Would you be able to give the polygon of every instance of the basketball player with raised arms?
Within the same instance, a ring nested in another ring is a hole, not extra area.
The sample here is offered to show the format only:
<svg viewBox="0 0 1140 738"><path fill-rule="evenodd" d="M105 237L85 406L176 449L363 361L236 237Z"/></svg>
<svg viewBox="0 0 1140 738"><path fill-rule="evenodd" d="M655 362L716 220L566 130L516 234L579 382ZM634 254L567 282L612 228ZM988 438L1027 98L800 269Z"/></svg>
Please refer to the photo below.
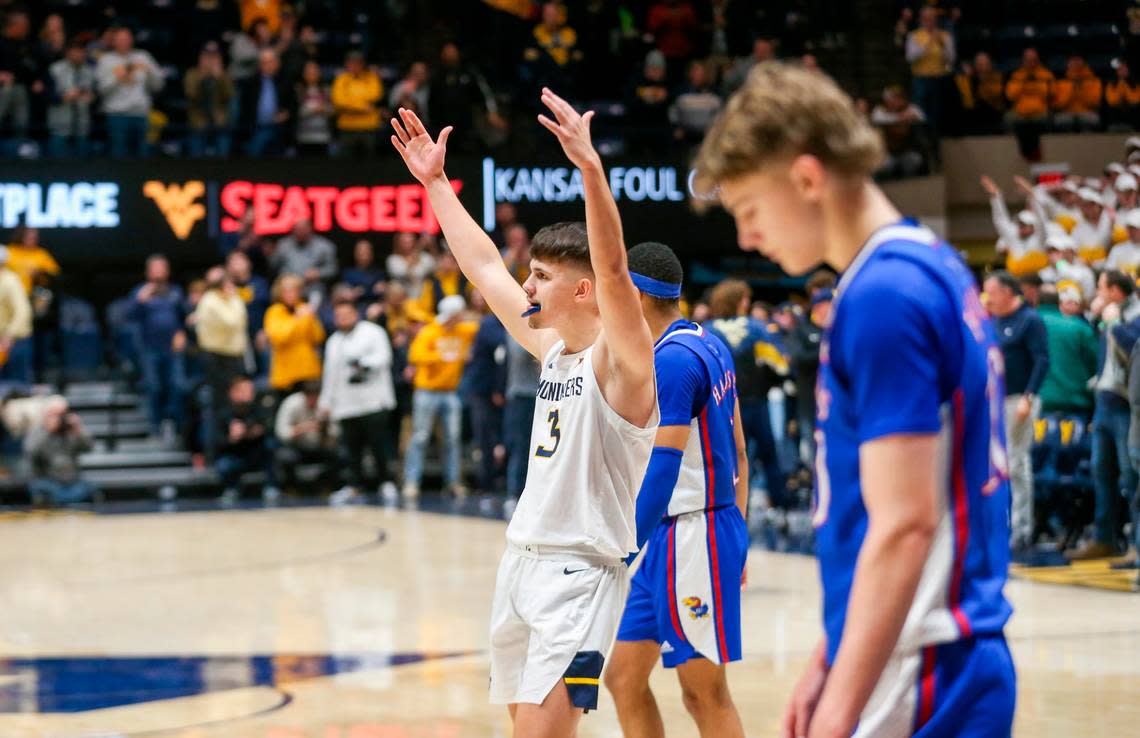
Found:
<svg viewBox="0 0 1140 738"><path fill-rule="evenodd" d="M728 347L702 327L683 318L679 305L683 274L679 260L667 245L652 242L639 244L629 251L629 264L654 341L660 423L648 469L637 499L637 542L646 548L642 563L636 572L605 678L617 707L619 720L626 738L664 738L665 728L648 680L659 658L667 668L675 668L685 697L684 704L706 738L744 738L743 726L728 689L725 664L741 659L741 583L749 545L745 517L748 494L747 456L737 397L734 362Z"/></svg>
<svg viewBox="0 0 1140 738"><path fill-rule="evenodd" d="M539 116L539 122L556 136L570 161L581 171L586 203L586 223L561 223L538 230L531 245L531 275L519 286L486 233L464 209L443 171L449 126L434 141L413 112L400 109L392 142L414 176L424 185L447 240L465 275L479 290L515 339L542 363L533 425L527 482L507 530L508 547L499 567L491 619L491 702L508 705L517 738L574 736L582 711L595 708L604 658L614 638L628 589L627 555L636 549L635 499L650 458L657 425L657 406L653 364L653 341L630 276L619 214L590 135L592 111L580 116L568 103L545 89L541 98L554 117Z"/></svg>
<svg viewBox="0 0 1140 738"><path fill-rule="evenodd" d="M783 738L896 738L1009 738L1014 713L1016 676L1003 631L1012 609L1002 593L1007 578L1010 497L1002 420L1003 358L971 273L953 248L913 220L904 219L871 178L884 156L880 138L830 77L800 67L768 62L755 68L705 137L696 164L695 190L716 197L735 218L741 248L762 253L794 276L828 263L842 275L821 345L817 397L815 537L823 591L823 635L794 691L783 719Z"/></svg>

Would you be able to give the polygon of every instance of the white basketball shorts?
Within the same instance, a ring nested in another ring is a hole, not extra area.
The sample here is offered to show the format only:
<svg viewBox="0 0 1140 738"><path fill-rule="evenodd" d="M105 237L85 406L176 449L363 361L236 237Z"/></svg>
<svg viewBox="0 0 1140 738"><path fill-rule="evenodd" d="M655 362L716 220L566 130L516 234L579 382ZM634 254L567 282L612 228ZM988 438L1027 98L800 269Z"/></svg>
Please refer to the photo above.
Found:
<svg viewBox="0 0 1140 738"><path fill-rule="evenodd" d="M495 704L531 703L540 705L560 680L566 684L573 705L587 710L596 709L600 679L605 657L612 645L628 591L628 568L618 560L603 560L579 553L554 551L533 546L510 546L503 556L498 571L491 620L491 662L490 701Z"/></svg>

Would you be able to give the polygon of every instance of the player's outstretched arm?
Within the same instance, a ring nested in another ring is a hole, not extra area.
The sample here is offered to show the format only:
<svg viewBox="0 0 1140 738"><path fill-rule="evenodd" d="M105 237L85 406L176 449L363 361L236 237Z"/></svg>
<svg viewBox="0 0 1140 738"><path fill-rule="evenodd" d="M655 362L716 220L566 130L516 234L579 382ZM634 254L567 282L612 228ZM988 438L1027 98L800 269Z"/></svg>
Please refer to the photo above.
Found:
<svg viewBox="0 0 1140 738"><path fill-rule="evenodd" d="M452 130L450 126L443 129L434 141L414 112L401 108L398 117L391 120L395 133L390 140L414 177L424 186L448 244L464 274L482 293L492 310L514 337L527 351L541 360L556 338L552 330L530 328L522 313L528 309L527 295L507 269L493 242L466 210L452 188L444 170L447 140Z"/></svg>
<svg viewBox="0 0 1140 738"><path fill-rule="evenodd" d="M619 212L608 185L600 156L592 144L590 130L593 111L580 115L564 100L545 87L541 99L555 117L555 121L541 114L538 121L556 136L568 158L582 173L586 204L586 218L591 262L594 273L598 304L603 328L602 341L610 375L617 380L616 391L606 397L620 414L627 415L618 404L627 406L630 413L638 416L643 408L647 418L652 406L653 340L641 310L639 294L630 277Z"/></svg>

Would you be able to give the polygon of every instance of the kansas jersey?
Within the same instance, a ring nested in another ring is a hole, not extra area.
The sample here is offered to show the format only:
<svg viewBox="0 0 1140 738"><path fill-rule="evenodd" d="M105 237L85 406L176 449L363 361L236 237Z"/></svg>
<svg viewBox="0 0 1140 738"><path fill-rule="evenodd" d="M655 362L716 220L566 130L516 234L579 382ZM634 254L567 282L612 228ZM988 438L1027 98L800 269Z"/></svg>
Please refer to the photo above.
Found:
<svg viewBox="0 0 1140 738"><path fill-rule="evenodd" d="M668 499L667 516L652 530L640 568L635 573L617 637L619 641L653 641L661 645L664 666L674 667L699 656L721 665L741 658L740 583L748 551L748 529L736 504L735 487L738 475L734 428L736 399L735 380L731 356L721 341L700 326L683 320L672 323L655 345L655 367L662 425L690 427L675 487L671 490L651 489L649 476L637 504L653 503L661 511Z"/></svg>
<svg viewBox="0 0 1140 738"><path fill-rule="evenodd" d="M672 516L736 503L737 458L734 430L736 395L734 364L725 345L701 326L681 320L673 323L655 345L655 363L661 426L690 426L691 430L683 454L679 477L670 499L667 515Z"/></svg>
<svg viewBox="0 0 1140 738"><path fill-rule="evenodd" d="M597 382L592 365L593 346L573 354L563 354L564 344L559 340L544 358L540 375L531 435L531 451L526 484L507 531L508 542L517 546L543 546L620 561L636 548L635 500L647 467L658 425L656 405L650 423L642 429L622 418L606 401Z"/></svg>
<svg viewBox="0 0 1140 738"><path fill-rule="evenodd" d="M868 524L860 480L859 445L891 434L938 434L940 441L939 525L914 599L895 650L903 653L935 644L1000 633L1012 610L1003 593L1009 559L1009 491L1003 432L1003 361L989 320L983 311L974 279L955 252L927 229L905 221L877 230L842 277L821 348L817 398L816 540L822 578L828 663L832 663L840 645L855 568Z"/></svg>

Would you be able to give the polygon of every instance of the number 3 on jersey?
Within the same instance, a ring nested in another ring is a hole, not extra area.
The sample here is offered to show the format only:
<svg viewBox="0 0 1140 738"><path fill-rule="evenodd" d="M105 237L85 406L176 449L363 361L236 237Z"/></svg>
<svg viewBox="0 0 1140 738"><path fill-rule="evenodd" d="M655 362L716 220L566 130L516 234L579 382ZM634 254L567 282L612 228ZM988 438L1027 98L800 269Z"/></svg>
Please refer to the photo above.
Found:
<svg viewBox="0 0 1140 738"><path fill-rule="evenodd" d="M552 444L548 449L544 443L540 445L536 448L535 455L541 458L549 458L553 456L558 447L561 436L561 432L559 426L559 412L558 408L552 408L548 415L547 420L550 425L550 437Z"/></svg>

